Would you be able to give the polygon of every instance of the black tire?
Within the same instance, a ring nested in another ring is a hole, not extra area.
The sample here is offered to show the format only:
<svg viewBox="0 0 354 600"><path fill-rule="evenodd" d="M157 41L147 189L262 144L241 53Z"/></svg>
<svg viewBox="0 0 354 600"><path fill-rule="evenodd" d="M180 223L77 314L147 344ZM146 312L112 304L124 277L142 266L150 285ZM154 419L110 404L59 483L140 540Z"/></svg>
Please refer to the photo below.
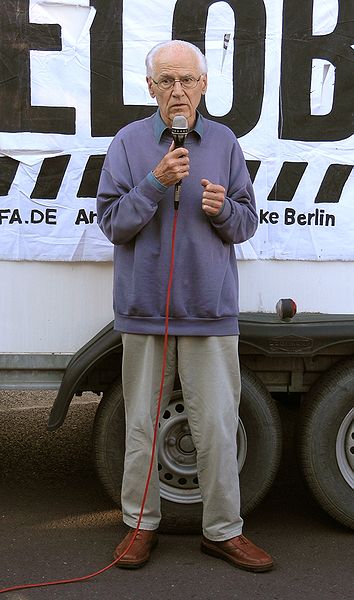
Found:
<svg viewBox="0 0 354 600"><path fill-rule="evenodd" d="M281 426L276 406L264 385L246 367L242 367L242 391L240 409L240 423L238 435L238 448L242 510L243 516L253 510L261 501L271 486L278 468L281 454ZM160 530L167 533L199 533L201 528L202 507L196 475L195 456L189 447L181 462L177 457L168 455L169 444L159 442L159 466L160 470L162 519ZM117 381L104 396L98 408L95 420L93 434L94 462L98 476L107 493L121 507L120 495L123 470L125 423L123 398L121 382ZM182 392L178 390L174 392L168 409L161 417L159 434L168 437L173 430L173 436L188 435L188 423L184 413ZM176 487L171 485L171 481L176 481Z"/></svg>
<svg viewBox="0 0 354 600"><path fill-rule="evenodd" d="M340 523L350 528L354 529L354 358L350 358L329 370L313 387L308 393L301 411L298 444L299 459L305 479L314 497L325 511Z"/></svg>

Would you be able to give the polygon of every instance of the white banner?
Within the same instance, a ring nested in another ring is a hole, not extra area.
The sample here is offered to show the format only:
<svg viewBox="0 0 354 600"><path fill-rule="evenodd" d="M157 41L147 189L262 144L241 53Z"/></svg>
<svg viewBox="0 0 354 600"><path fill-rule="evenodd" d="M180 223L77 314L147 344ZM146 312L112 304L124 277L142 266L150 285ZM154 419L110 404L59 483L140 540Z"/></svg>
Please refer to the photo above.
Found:
<svg viewBox="0 0 354 600"><path fill-rule="evenodd" d="M7 9L0 14L1 75L0 80L0 260L81 261L103 261L112 259L112 249L96 224L95 199L99 174L107 148L116 131L130 121L151 114L155 108L145 83L145 55L155 43L173 38L188 39L206 52L209 68L209 88L201 109L206 116L225 123L234 130L242 146L254 185L260 222L256 237L236 249L240 258L324 260L354 260L354 146L353 123L354 89L354 5L343 0L235 0L215 3L202 0L68 0L7 0ZM16 8L21 3L21 22Z"/></svg>

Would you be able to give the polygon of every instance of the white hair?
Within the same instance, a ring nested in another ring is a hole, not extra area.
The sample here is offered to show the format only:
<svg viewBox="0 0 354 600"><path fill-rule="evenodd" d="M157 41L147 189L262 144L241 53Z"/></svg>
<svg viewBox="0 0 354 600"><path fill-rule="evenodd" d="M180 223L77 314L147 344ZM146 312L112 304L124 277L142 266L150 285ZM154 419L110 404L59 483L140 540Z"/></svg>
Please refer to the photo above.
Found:
<svg viewBox="0 0 354 600"><path fill-rule="evenodd" d="M206 59L204 55L198 47L193 44L183 40L170 40L168 41L159 43L152 48L149 52L146 57L145 63L146 67L146 74L148 77L152 76L155 58L158 53L165 48L176 47L184 48L193 51L197 59L202 73L207 73L207 63Z"/></svg>

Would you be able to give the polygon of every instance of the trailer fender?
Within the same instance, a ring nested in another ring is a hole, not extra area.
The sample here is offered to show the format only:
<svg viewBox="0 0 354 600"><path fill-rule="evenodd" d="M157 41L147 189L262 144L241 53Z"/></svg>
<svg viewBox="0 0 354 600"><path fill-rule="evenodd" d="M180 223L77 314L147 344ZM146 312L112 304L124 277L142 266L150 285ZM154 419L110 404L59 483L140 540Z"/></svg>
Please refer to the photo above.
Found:
<svg viewBox="0 0 354 600"><path fill-rule="evenodd" d="M113 322L111 322L80 349L71 359L66 369L59 389L51 410L47 426L48 430L53 431L59 428L63 423L66 417L71 401L74 395L86 390L94 391L98 393L104 391L106 387L110 385L109 377L105 380L103 377L101 382L96 379L94 385L89 385L88 382L89 375L98 370L99 365L107 361L110 355L115 354L122 355L122 342L120 333L113 329ZM115 379L120 371L120 361L117 361L117 369L114 375Z"/></svg>

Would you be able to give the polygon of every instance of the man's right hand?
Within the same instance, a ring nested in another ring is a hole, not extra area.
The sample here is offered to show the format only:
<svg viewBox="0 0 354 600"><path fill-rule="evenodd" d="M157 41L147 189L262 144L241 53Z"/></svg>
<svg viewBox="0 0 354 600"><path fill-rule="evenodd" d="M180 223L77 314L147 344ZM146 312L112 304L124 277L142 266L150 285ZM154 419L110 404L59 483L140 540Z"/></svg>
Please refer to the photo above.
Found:
<svg viewBox="0 0 354 600"><path fill-rule="evenodd" d="M163 158L153 171L154 176L159 180L162 185L169 186L174 185L189 175L189 152L185 147L176 148L173 141L168 152Z"/></svg>

